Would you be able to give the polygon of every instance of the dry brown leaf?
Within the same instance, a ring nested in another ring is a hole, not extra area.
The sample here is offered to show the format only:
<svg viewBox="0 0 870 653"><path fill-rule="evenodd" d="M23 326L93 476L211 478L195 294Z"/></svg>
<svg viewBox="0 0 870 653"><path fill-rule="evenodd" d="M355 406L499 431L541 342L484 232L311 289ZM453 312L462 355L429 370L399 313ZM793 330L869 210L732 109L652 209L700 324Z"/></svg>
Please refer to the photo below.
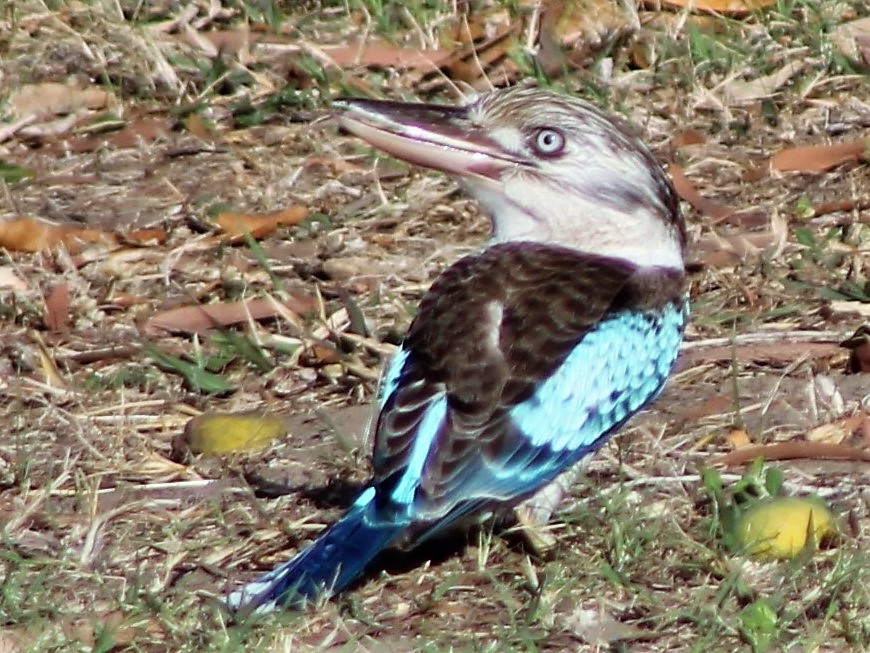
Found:
<svg viewBox="0 0 870 653"><path fill-rule="evenodd" d="M308 214L308 208L300 206L292 206L276 212L264 214L256 214L228 211L221 212L216 219L216 223L226 235L235 240L243 240L246 234L250 234L253 238L262 238L271 234L280 226L293 225L297 224L306 218Z"/></svg>
<svg viewBox="0 0 870 653"><path fill-rule="evenodd" d="M765 231L756 233L736 234L725 236L713 233L703 237L695 244L694 251L700 263L707 267L717 269L732 266L757 257L763 252L775 251L781 240L781 236L773 231Z"/></svg>
<svg viewBox="0 0 870 653"><path fill-rule="evenodd" d="M814 428L807 433L806 439L811 442L823 442L837 444L841 443L847 438L851 437L856 431L863 430L865 423L868 419L868 416L864 414L857 414L849 417L841 418Z"/></svg>
<svg viewBox="0 0 870 653"><path fill-rule="evenodd" d="M69 288L66 283L62 282L53 287L45 298L46 311L44 317L45 327L51 331L60 331L66 326L69 316L69 309L70 297Z"/></svg>
<svg viewBox="0 0 870 653"><path fill-rule="evenodd" d="M158 227L156 228L147 228L137 229L121 234L120 237L126 244L141 246L152 246L165 244L168 238L168 232L163 228Z"/></svg>
<svg viewBox="0 0 870 653"><path fill-rule="evenodd" d="M18 117L35 116L39 118L48 116L74 113L81 109L101 109L108 105L110 96L105 90L95 87L83 87L73 84L47 82L35 84L26 84L19 87L10 94L7 104L14 116Z"/></svg>
<svg viewBox="0 0 870 653"><path fill-rule="evenodd" d="M52 145L52 150L68 151L74 153L81 153L92 152L102 148L123 149L139 147L150 144L169 133L171 126L171 121L161 118L143 118L132 122L125 127L117 131L71 139L65 143Z"/></svg>
<svg viewBox="0 0 870 653"><path fill-rule="evenodd" d="M700 131L692 129L686 129L679 132L671 138L671 146L677 149L688 146L701 145L706 143L706 136Z"/></svg>
<svg viewBox="0 0 870 653"><path fill-rule="evenodd" d="M854 212L858 216L849 215L849 224L856 220L870 225L870 219L866 218L862 218L861 213L870 209L870 197L852 198L821 203L813 206L813 216L817 217L832 213L841 212Z"/></svg>
<svg viewBox="0 0 870 653"><path fill-rule="evenodd" d="M838 25L831 32L831 39L839 51L845 56L855 62L870 66L870 17L865 17L856 20Z"/></svg>
<svg viewBox="0 0 870 653"><path fill-rule="evenodd" d="M252 44L262 39L264 35L257 35L245 27L232 30L221 30L199 31L188 28L182 33L187 42L205 51L209 56L228 55L234 56L247 51Z"/></svg>
<svg viewBox="0 0 870 653"><path fill-rule="evenodd" d="M312 297L295 295L280 305L268 299L252 299L244 301L180 307L161 312L148 319L144 327L145 334L149 336L159 336L171 333L205 333L221 327L246 321L250 319L258 320L271 318L281 315L283 310L288 310L296 315L310 313L316 309L316 303Z"/></svg>
<svg viewBox="0 0 870 653"><path fill-rule="evenodd" d="M822 460L842 460L860 462L870 462L870 450L844 445L819 442L790 441L785 442L745 447L714 458L710 463L727 466L734 466L749 463L758 458L762 458L767 461L798 459L802 458Z"/></svg>
<svg viewBox="0 0 870 653"><path fill-rule="evenodd" d="M687 202L699 211L717 220L726 218L735 212L729 207L720 204L701 195L686 176L681 166L673 163L669 165L669 170L673 183L675 189L679 197Z"/></svg>
<svg viewBox="0 0 870 653"><path fill-rule="evenodd" d="M328 344L315 344L306 349L302 358L305 366L316 367L338 363L341 359L341 355L337 349L333 346Z"/></svg>
<svg viewBox="0 0 870 653"><path fill-rule="evenodd" d="M78 253L88 246L93 244L112 246L116 245L116 240L113 235L99 230L86 228L75 225L60 225L47 222L34 218L19 218L0 222L0 247L13 251L24 252L35 252L49 250L58 246L64 246L73 254Z"/></svg>
<svg viewBox="0 0 870 653"><path fill-rule="evenodd" d="M29 288L26 282L20 277L12 266L0 266L0 290L19 292L27 291Z"/></svg>
<svg viewBox="0 0 870 653"><path fill-rule="evenodd" d="M329 57L336 65L343 68L353 66L386 67L404 69L412 69L435 70L439 68L452 57L454 51L446 49L437 49L425 50L396 46L377 39L371 39L364 42L345 45L322 46L318 49Z"/></svg>
<svg viewBox="0 0 870 653"><path fill-rule="evenodd" d="M728 223L748 228L761 226L769 224L769 218L764 212L755 210L738 211L703 196L686 176L681 166L672 162L669 168L675 190L680 198L687 202L700 212L712 218L712 224Z"/></svg>
<svg viewBox="0 0 870 653"><path fill-rule="evenodd" d="M21 653L32 650L35 642L40 640L42 633L37 633L21 627L12 627L6 626L0 629L0 653Z"/></svg>
<svg viewBox="0 0 870 653"><path fill-rule="evenodd" d="M726 437L728 443L732 449L740 449L751 445L752 443L748 433L743 429L735 428L730 430L730 431Z"/></svg>
<svg viewBox="0 0 870 653"><path fill-rule="evenodd" d="M793 171L821 173L847 162L861 160L867 160L870 155L870 140L863 140L830 145L821 145L794 147L785 149L773 155L770 160L770 169L781 172Z"/></svg>
<svg viewBox="0 0 870 653"><path fill-rule="evenodd" d="M801 60L795 60L789 62L775 72L749 81L734 79L724 84L721 88L722 94L727 104L733 106L738 106L752 103L771 96L793 77L805 68L807 64Z"/></svg>
<svg viewBox="0 0 870 653"><path fill-rule="evenodd" d="M776 0L660 0L660 4L669 7L709 12L739 16L747 15L764 8L775 6ZM652 2L648 4L659 4Z"/></svg>

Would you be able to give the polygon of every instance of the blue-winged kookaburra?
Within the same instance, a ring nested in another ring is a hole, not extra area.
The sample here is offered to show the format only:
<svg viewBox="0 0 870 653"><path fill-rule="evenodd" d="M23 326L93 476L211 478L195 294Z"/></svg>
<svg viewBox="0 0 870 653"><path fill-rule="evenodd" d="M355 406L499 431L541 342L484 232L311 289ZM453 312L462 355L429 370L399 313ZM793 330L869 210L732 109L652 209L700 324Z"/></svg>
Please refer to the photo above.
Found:
<svg viewBox="0 0 870 653"><path fill-rule="evenodd" d="M584 101L540 88L516 87L487 93L460 107L364 100L336 101L338 122L343 128L395 157L454 175L492 218L492 238L483 249L454 263L433 283L386 373L373 430L372 478L343 516L297 556L229 595L228 604L233 611L262 612L284 605L298 607L314 597L339 593L357 579L377 554L391 547L407 548L476 517L517 506L604 444L627 420L659 394L675 361L687 316L684 264L685 228L673 187L651 152L624 124Z"/></svg>

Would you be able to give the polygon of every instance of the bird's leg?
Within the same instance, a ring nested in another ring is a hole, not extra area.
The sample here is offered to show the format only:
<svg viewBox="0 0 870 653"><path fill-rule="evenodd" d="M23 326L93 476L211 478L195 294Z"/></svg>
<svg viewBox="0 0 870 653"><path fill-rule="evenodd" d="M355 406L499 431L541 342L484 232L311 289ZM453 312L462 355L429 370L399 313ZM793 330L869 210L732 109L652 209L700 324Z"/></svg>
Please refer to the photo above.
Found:
<svg viewBox="0 0 870 653"><path fill-rule="evenodd" d="M553 513L557 510L573 484L586 469L585 461L581 461L563 473L528 499L515 507L514 511L520 536L536 555L542 555L555 545L556 539L548 530L548 525Z"/></svg>

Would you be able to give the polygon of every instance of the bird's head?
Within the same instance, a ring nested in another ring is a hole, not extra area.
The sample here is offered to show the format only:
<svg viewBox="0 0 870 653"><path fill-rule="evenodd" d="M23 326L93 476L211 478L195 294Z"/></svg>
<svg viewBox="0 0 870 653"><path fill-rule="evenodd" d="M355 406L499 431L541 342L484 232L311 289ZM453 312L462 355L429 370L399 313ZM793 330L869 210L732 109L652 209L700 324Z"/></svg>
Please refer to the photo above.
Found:
<svg viewBox="0 0 870 653"><path fill-rule="evenodd" d="M537 241L571 247L586 252L626 259L642 266L683 267L685 229L676 196L665 172L647 147L624 124L584 101L540 88L518 87L485 93L461 107L364 100L337 100L339 125L373 145L397 157L419 165L443 171L457 177L492 216L494 241Z"/></svg>

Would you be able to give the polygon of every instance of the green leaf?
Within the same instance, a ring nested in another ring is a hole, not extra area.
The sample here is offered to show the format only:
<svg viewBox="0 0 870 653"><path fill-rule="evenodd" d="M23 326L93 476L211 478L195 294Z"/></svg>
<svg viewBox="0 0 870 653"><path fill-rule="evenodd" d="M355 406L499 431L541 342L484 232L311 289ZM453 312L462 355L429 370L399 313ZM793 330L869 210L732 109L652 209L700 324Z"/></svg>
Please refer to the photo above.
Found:
<svg viewBox="0 0 870 653"><path fill-rule="evenodd" d="M232 391L234 387L222 377L172 355L163 352L151 345L146 345L144 349L147 354L155 363L159 367L169 372L174 372L182 375L190 388L199 391L209 393L220 393Z"/></svg>

